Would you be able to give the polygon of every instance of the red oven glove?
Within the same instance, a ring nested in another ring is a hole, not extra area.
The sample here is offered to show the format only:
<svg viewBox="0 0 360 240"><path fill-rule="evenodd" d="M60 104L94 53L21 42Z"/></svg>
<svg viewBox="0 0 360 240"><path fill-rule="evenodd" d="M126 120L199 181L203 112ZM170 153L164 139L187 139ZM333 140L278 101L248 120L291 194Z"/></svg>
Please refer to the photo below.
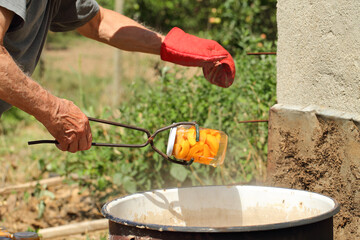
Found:
<svg viewBox="0 0 360 240"><path fill-rule="evenodd" d="M209 82L218 86L226 88L232 85L235 75L235 67L234 62L231 56L220 44L213 40L203 39L186 33L179 28L175 27L167 34L164 41L161 46L161 59L166 61L185 66L198 66L203 68L203 72L205 77Z"/></svg>

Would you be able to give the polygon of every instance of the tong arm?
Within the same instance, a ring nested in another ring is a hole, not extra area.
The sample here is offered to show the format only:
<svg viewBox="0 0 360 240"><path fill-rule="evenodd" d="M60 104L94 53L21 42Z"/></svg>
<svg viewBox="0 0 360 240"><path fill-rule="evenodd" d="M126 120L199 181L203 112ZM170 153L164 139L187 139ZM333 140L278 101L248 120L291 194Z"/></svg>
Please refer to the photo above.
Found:
<svg viewBox="0 0 360 240"><path fill-rule="evenodd" d="M164 131L181 125L194 125L196 128L196 141L199 141L199 128L196 122L180 122L174 123L168 126L161 128L157 130L152 134L146 129L130 125L99 119L88 117L89 121L101 123L116 126L127 128L144 132L147 135L148 139L144 144L122 144L104 143L100 143L92 142L92 146L116 147L140 148L144 147L150 144L154 151L155 151L159 154L165 159L177 164L186 165L190 165L193 163L194 159L189 160L191 161L186 161L174 159L168 156L155 147L153 140L157 134ZM59 144L58 140L39 140L35 141L29 141L27 145L44 144Z"/></svg>

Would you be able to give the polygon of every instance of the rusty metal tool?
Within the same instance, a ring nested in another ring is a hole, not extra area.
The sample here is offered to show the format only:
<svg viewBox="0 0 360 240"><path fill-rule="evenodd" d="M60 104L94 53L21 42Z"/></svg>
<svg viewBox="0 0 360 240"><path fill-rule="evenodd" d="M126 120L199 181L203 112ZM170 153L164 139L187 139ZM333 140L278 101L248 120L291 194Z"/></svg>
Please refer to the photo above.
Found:
<svg viewBox="0 0 360 240"><path fill-rule="evenodd" d="M199 125L195 122L177 122L165 127L156 130L152 135L149 130L142 128L130 125L99 119L88 117L89 121L101 123L126 128L143 132L147 135L148 138L146 142L142 144L124 144L104 143L100 143L92 142L91 146L110 147L118 147L137 148L141 148L150 145L153 149L153 150L159 154L165 159L171 162L187 166L192 164L194 160L186 161L176 159L168 156L155 147L154 143L154 139L158 133L162 132L175 127L182 125L191 125L195 126L196 130L196 138L199 142ZM27 145L44 144L58 144L58 141L54 140L38 140L36 141L29 141Z"/></svg>

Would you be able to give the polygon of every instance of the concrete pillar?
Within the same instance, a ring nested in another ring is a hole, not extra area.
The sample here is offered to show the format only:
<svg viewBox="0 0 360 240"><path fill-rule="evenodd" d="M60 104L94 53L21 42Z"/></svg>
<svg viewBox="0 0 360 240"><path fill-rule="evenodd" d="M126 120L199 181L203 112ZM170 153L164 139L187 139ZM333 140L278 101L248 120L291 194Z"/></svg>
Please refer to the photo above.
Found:
<svg viewBox="0 0 360 240"><path fill-rule="evenodd" d="M277 79L277 92L278 104L270 109L269 123L268 172L270 185L302 189L321 193L335 198L341 205L340 213L334 217L334 233L335 239L360 239L360 1L346 0L278 0L277 18L278 24Z"/></svg>
<svg viewBox="0 0 360 240"><path fill-rule="evenodd" d="M348 0L279 0L277 12L278 31L277 68L277 93L278 103L303 106L314 105L320 108L327 108L354 113L360 113L360 1Z"/></svg>

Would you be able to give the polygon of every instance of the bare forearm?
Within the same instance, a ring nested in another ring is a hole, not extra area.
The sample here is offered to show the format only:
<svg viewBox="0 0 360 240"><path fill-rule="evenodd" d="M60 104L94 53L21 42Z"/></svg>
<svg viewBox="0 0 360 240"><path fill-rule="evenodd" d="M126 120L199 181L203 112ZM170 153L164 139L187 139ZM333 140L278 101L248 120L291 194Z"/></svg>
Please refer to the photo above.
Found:
<svg viewBox="0 0 360 240"><path fill-rule="evenodd" d="M47 115L49 115L49 109L53 109L55 111L55 107L50 107L51 103L55 102L57 101L53 101L56 97L52 95L37 83L24 74L16 64L3 46L0 46L0 82L1 80L0 89L0 99L1 99L9 103L34 116L39 120L43 118Z"/></svg>
<svg viewBox="0 0 360 240"><path fill-rule="evenodd" d="M49 132L59 143L57 147L64 151L75 152L90 149L92 138L89 122L86 116L75 104L68 100L55 97L25 74L20 69L9 54L3 45L3 40L6 32L12 20L14 13L4 8L0 7L0 99L9 103L32 115L46 127Z"/></svg>
<svg viewBox="0 0 360 240"><path fill-rule="evenodd" d="M79 33L85 36L110 45L123 50L130 51L134 51L155 54L159 55L160 53L161 44L164 38L161 34L151 31L135 21L123 15L107 9L101 8L98 14L88 23L78 29Z"/></svg>

